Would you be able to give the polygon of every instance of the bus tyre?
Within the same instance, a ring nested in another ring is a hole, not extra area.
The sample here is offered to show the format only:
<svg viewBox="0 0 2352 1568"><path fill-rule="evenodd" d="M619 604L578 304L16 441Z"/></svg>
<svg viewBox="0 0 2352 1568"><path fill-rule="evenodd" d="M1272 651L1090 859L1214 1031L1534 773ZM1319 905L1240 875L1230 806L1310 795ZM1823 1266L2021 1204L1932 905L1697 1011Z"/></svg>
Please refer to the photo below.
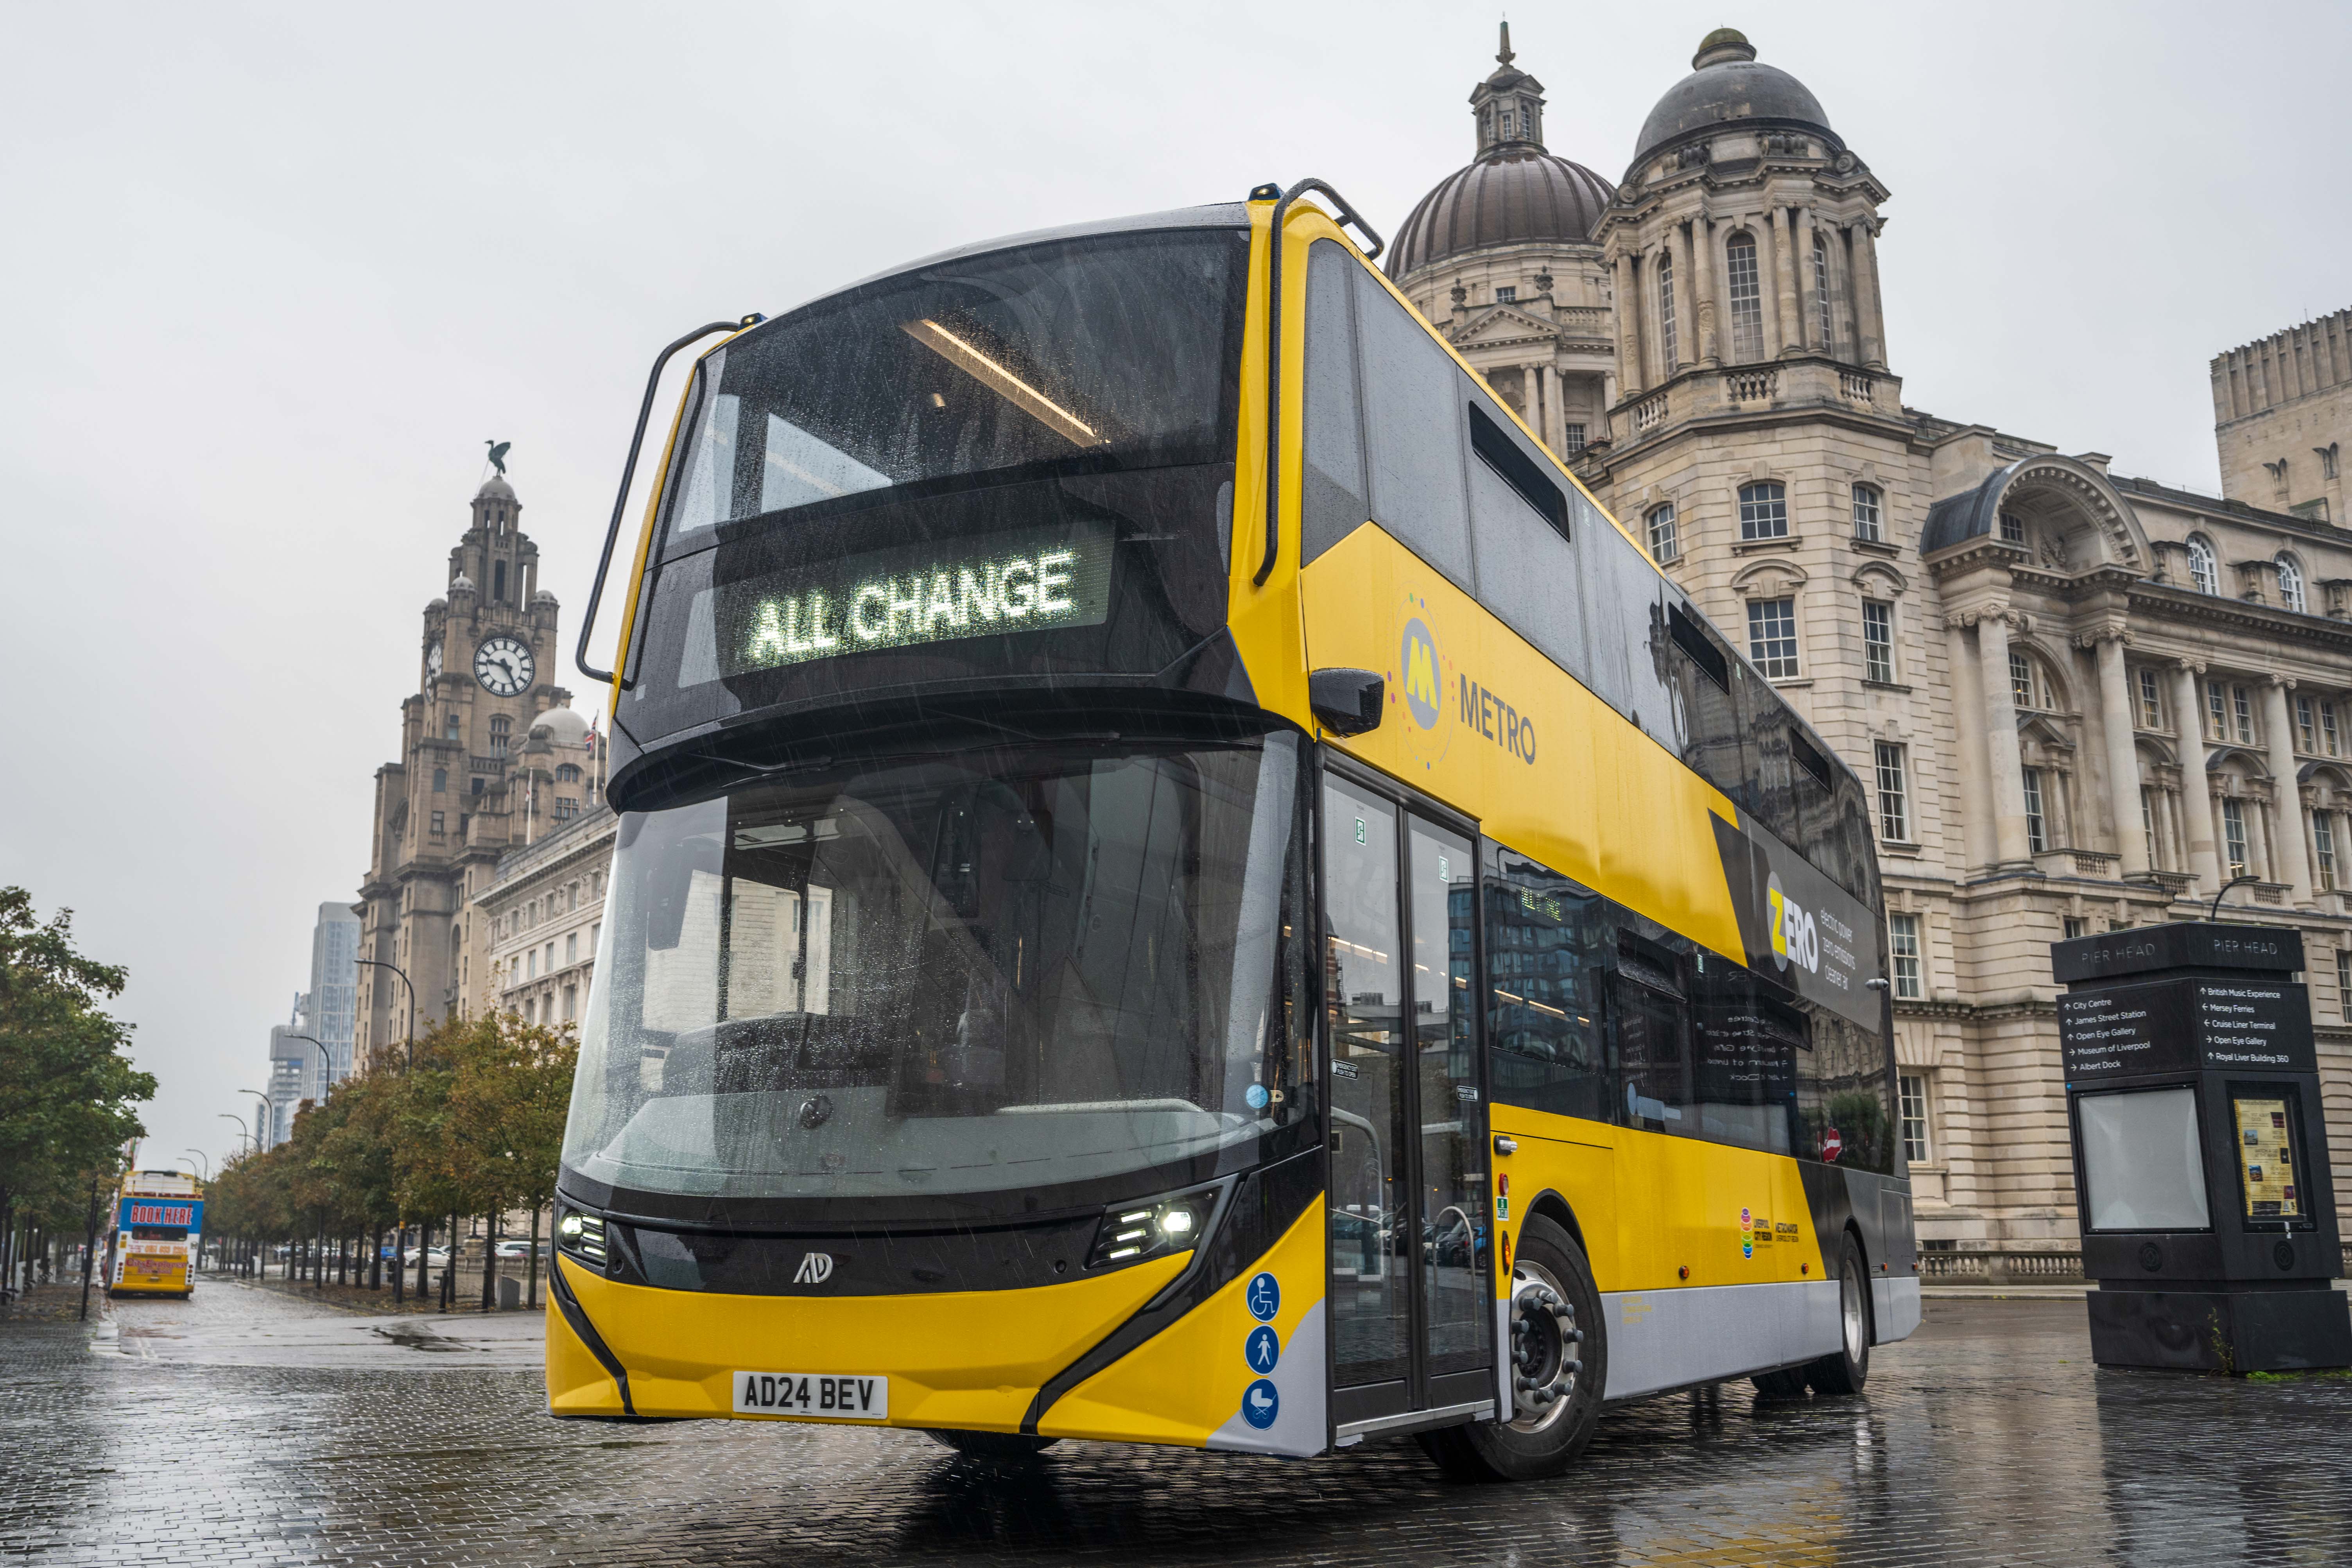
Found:
<svg viewBox="0 0 2352 1568"><path fill-rule="evenodd" d="M1503 1348L1516 1396L1508 1420L1476 1423L1418 1435L1423 1447L1452 1479L1480 1481L1526 1481L1560 1475L1588 1445L1597 1426L1608 1369L1600 1296L1582 1250L1560 1226L1538 1215L1522 1223L1515 1252L1508 1342Z"/></svg>
<svg viewBox="0 0 2352 1568"><path fill-rule="evenodd" d="M1039 1452L1059 1441L1057 1437L1013 1433L996 1433L943 1429L923 1429L925 1436L951 1449L963 1458L992 1465L1020 1464L1034 1458Z"/></svg>
<svg viewBox="0 0 2352 1568"><path fill-rule="evenodd" d="M1801 1399L1806 1397L1808 1372L1805 1367L1796 1367L1756 1375L1751 1380L1759 1394L1767 1399L1775 1400Z"/></svg>
<svg viewBox="0 0 2352 1568"><path fill-rule="evenodd" d="M1849 1395L1862 1392L1868 1372L1872 1329L1869 1278L1859 1245L1850 1231L1843 1236L1838 1274L1841 1349L1805 1366L1803 1375L1814 1392L1822 1395Z"/></svg>

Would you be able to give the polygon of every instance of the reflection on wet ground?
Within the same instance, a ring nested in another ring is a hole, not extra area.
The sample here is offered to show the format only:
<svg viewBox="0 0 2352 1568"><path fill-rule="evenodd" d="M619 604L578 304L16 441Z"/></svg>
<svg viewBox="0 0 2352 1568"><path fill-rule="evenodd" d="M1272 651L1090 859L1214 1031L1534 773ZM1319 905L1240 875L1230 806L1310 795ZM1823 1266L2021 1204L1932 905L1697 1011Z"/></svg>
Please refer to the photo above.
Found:
<svg viewBox="0 0 2352 1568"><path fill-rule="evenodd" d="M2352 1379L2254 1383L2095 1371L2089 1363L2081 1301L1934 1300L1914 1341L1881 1350L1865 1398L1772 1405L1740 1385L1654 1400L1612 1415L1582 1468L1557 1483L1505 1489L1446 1484L1408 1441L1304 1463L1066 1443L1024 1475L980 1469L916 1434L720 1422L642 1427L552 1422L542 1416L535 1319L365 1320L259 1291L215 1284L189 1302L121 1302L103 1338L73 1325L0 1324L0 1554L65 1563L208 1562L865 1563L934 1558L1010 1563L1116 1553L1147 1563L2210 1563L2352 1562Z"/></svg>

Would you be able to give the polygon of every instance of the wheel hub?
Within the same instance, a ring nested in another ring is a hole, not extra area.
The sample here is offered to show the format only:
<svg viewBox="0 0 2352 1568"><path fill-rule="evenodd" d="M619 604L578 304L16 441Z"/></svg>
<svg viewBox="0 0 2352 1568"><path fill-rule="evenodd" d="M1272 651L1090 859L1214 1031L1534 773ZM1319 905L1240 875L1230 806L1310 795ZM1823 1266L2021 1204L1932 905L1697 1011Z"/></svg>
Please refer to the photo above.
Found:
<svg viewBox="0 0 2352 1568"><path fill-rule="evenodd" d="M1576 1350L1583 1339L1572 1305L1548 1281L1523 1276L1515 1282L1510 1325L1515 1416L1518 1424L1545 1425L1565 1408L1573 1394L1582 1364Z"/></svg>

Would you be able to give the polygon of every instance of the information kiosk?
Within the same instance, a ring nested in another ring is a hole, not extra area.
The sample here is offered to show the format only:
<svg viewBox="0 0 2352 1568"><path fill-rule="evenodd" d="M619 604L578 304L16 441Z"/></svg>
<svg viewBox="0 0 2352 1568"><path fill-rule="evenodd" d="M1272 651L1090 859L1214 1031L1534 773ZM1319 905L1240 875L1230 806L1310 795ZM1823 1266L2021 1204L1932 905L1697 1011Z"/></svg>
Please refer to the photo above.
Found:
<svg viewBox="0 0 2352 1568"><path fill-rule="evenodd" d="M2352 1364L2352 1315L2331 1282L2342 1268L2306 988L2293 978L2305 965L2299 931L2254 926L2183 922L2072 939L2053 944L2053 976L2069 988L2058 1004L2085 1273L2100 1284L2088 1299L2094 1361L2106 1364L2242 1373Z"/></svg>

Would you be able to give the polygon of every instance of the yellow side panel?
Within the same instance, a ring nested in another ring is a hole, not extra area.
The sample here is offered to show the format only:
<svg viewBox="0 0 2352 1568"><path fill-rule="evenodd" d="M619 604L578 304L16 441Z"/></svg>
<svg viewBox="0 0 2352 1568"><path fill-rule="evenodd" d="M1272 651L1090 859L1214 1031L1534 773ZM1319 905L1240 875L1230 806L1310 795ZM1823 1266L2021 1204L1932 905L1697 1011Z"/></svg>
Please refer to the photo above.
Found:
<svg viewBox="0 0 2352 1568"><path fill-rule="evenodd" d="M554 1415L623 1415L624 1409L617 1384L572 1331L551 1293L546 1311L545 1358L549 1411ZM580 1277L577 1269L569 1269L566 1277L576 1283Z"/></svg>
<svg viewBox="0 0 2352 1568"><path fill-rule="evenodd" d="M1015 1432L1041 1384L1126 1320L1183 1266L1189 1252L1089 1279L1037 1289L882 1297L758 1297L664 1289L618 1283L571 1268L565 1272L588 1319L629 1374L632 1403L639 1415L731 1415L730 1373L736 1370L889 1375L889 1425Z"/></svg>
<svg viewBox="0 0 2352 1568"><path fill-rule="evenodd" d="M1822 1279L1824 1267L1798 1162L1789 1156L1561 1116L1498 1103L1492 1111L1495 1129L1519 1141L1517 1152L1496 1160L1496 1174L1510 1176L1511 1216L1497 1228L1514 1236L1534 1199L1549 1189L1561 1195L1576 1217L1600 1289L1616 1291Z"/></svg>
<svg viewBox="0 0 2352 1568"><path fill-rule="evenodd" d="M1037 1427L1041 1435L1097 1439L1131 1439L1196 1447L1206 1447L1211 1436L1236 1420L1244 1393L1259 1376L1244 1361L1244 1343L1258 1323L1244 1302L1248 1282L1261 1270L1273 1272L1281 1285L1281 1301L1272 1323L1287 1356L1301 1324L1323 1300L1325 1207L1319 1197L1269 1251L1190 1314L1066 1394L1049 1409ZM1318 1386L1326 1376L1320 1336L1313 1340L1314 1378Z"/></svg>
<svg viewBox="0 0 2352 1568"><path fill-rule="evenodd" d="M1332 743L1479 818L1488 836L1735 960L1745 962L1744 950L1711 819L1737 820L1730 802L1453 584L1370 522L1311 563L1301 575L1307 646L1314 667L1356 667L1384 673L1390 696L1386 717L1378 730Z"/></svg>

